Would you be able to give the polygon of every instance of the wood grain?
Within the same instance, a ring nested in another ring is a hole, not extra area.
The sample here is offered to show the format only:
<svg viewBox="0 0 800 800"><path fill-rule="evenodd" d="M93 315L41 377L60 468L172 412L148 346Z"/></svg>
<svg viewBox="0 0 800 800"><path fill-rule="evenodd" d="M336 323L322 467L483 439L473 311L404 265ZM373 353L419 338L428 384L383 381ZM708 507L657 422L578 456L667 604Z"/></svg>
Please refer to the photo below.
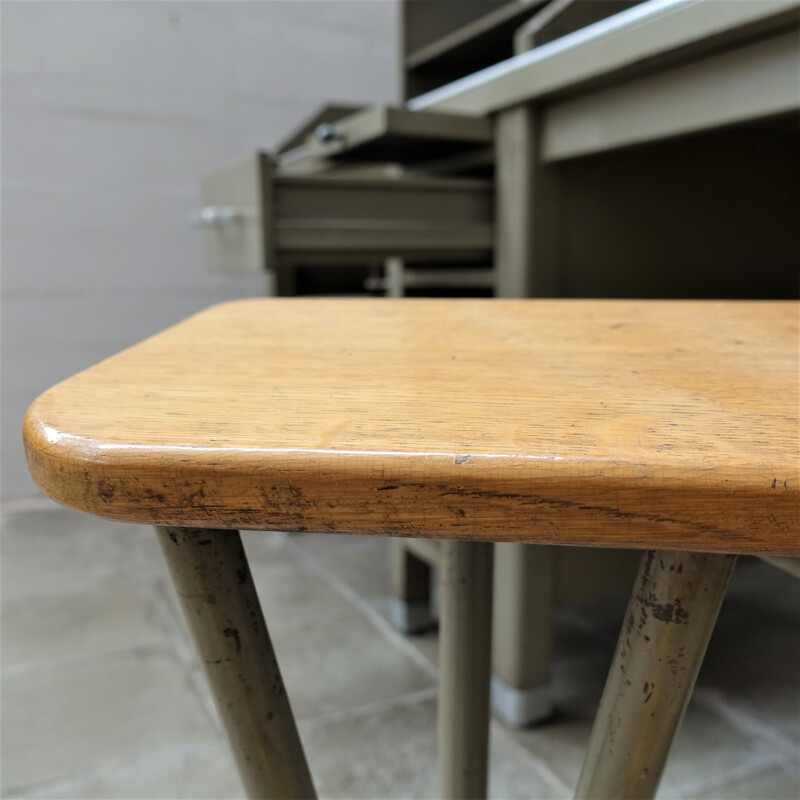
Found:
<svg viewBox="0 0 800 800"><path fill-rule="evenodd" d="M178 526L328 531L645 548L800 555L800 426L798 410L798 304L789 302L575 301L269 299L240 301L212 308L50 389L33 404L23 424L30 471L43 491L62 503L113 519Z"/></svg>

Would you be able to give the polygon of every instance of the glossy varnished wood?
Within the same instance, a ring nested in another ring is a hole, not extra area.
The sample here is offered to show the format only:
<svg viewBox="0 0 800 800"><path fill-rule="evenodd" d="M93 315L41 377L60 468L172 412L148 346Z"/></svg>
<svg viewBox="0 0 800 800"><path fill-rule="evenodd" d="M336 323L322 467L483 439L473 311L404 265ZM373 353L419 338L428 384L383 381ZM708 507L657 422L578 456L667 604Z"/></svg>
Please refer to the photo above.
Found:
<svg viewBox="0 0 800 800"><path fill-rule="evenodd" d="M279 299L243 301L214 307L58 385L37 399L25 419L24 435L31 472L43 491L63 503L113 519L178 526L330 531L670 549L799 554L798 307L795 303Z"/></svg>

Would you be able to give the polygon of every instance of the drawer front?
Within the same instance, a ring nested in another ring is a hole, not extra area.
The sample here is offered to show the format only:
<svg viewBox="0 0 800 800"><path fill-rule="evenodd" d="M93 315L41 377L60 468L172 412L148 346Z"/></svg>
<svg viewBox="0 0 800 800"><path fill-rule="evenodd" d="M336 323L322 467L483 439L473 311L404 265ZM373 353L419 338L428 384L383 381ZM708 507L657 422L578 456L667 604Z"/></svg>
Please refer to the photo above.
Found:
<svg viewBox="0 0 800 800"><path fill-rule="evenodd" d="M417 163L493 144L493 124L489 118L446 114L435 112L412 112L405 109L386 106L377 106L360 111L319 127L306 140L305 145L310 155L315 157L351 161Z"/></svg>
<svg viewBox="0 0 800 800"><path fill-rule="evenodd" d="M394 256L413 260L474 261L490 259L493 245L493 186L491 181L401 174L391 175L379 169L367 175L331 172L318 175L282 174L268 156L260 154L207 176L202 182L203 209L198 220L203 231L206 260L211 270L233 272L277 271L297 263L370 263Z"/></svg>
<svg viewBox="0 0 800 800"><path fill-rule="evenodd" d="M201 180L201 207L194 221L201 228L204 254L208 269L213 272L242 273L261 273L269 266L265 244L265 183L269 178L272 163L266 154L259 153L213 172Z"/></svg>
<svg viewBox="0 0 800 800"><path fill-rule="evenodd" d="M279 259L323 261L332 259L361 261L397 257L454 260L487 258L491 253L493 241L493 190L490 181L409 176L337 177L334 172L317 176L278 176L274 184L274 238Z"/></svg>

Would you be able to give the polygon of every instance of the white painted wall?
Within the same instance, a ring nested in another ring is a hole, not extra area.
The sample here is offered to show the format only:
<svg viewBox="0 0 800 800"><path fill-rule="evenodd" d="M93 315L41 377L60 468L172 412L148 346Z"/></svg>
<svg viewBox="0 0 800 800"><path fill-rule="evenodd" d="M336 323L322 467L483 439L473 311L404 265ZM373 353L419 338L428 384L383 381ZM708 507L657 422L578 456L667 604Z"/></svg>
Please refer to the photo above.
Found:
<svg viewBox="0 0 800 800"><path fill-rule="evenodd" d="M205 273L197 233L185 221L197 202L197 182L203 173L250 151L275 146L296 124L326 101L365 103L397 100L398 14L396 0L264 0L260 2L64 2L7 2L0 4L2 47L2 239L2 489L5 499L34 495L37 491L26 472L19 431L23 412L36 395L56 382L210 304L230 298L263 294L262 276L215 276Z"/></svg>

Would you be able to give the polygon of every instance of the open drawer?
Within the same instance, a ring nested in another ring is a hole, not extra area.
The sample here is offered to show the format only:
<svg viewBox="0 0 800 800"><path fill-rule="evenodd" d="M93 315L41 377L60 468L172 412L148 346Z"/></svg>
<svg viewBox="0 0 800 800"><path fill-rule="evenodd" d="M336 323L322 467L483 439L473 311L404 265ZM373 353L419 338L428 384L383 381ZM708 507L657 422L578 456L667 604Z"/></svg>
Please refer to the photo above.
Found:
<svg viewBox="0 0 800 800"><path fill-rule="evenodd" d="M478 148L490 147L493 143L493 124L490 118L433 112L413 112L406 109L387 106L374 106L345 116L334 121L319 125L304 141L309 156L338 160L383 162L417 163L453 155Z"/></svg>
<svg viewBox="0 0 800 800"><path fill-rule="evenodd" d="M493 242L493 182L469 178L444 178L381 168L357 171L334 170L315 174L291 174L282 172L266 153L258 153L205 177L201 190L203 206L196 218L204 232L206 257L211 270L229 272L255 272L266 270L275 274L277 294L290 294L293 269L300 264L337 264L376 263L393 256L412 261L473 263L490 260Z"/></svg>

